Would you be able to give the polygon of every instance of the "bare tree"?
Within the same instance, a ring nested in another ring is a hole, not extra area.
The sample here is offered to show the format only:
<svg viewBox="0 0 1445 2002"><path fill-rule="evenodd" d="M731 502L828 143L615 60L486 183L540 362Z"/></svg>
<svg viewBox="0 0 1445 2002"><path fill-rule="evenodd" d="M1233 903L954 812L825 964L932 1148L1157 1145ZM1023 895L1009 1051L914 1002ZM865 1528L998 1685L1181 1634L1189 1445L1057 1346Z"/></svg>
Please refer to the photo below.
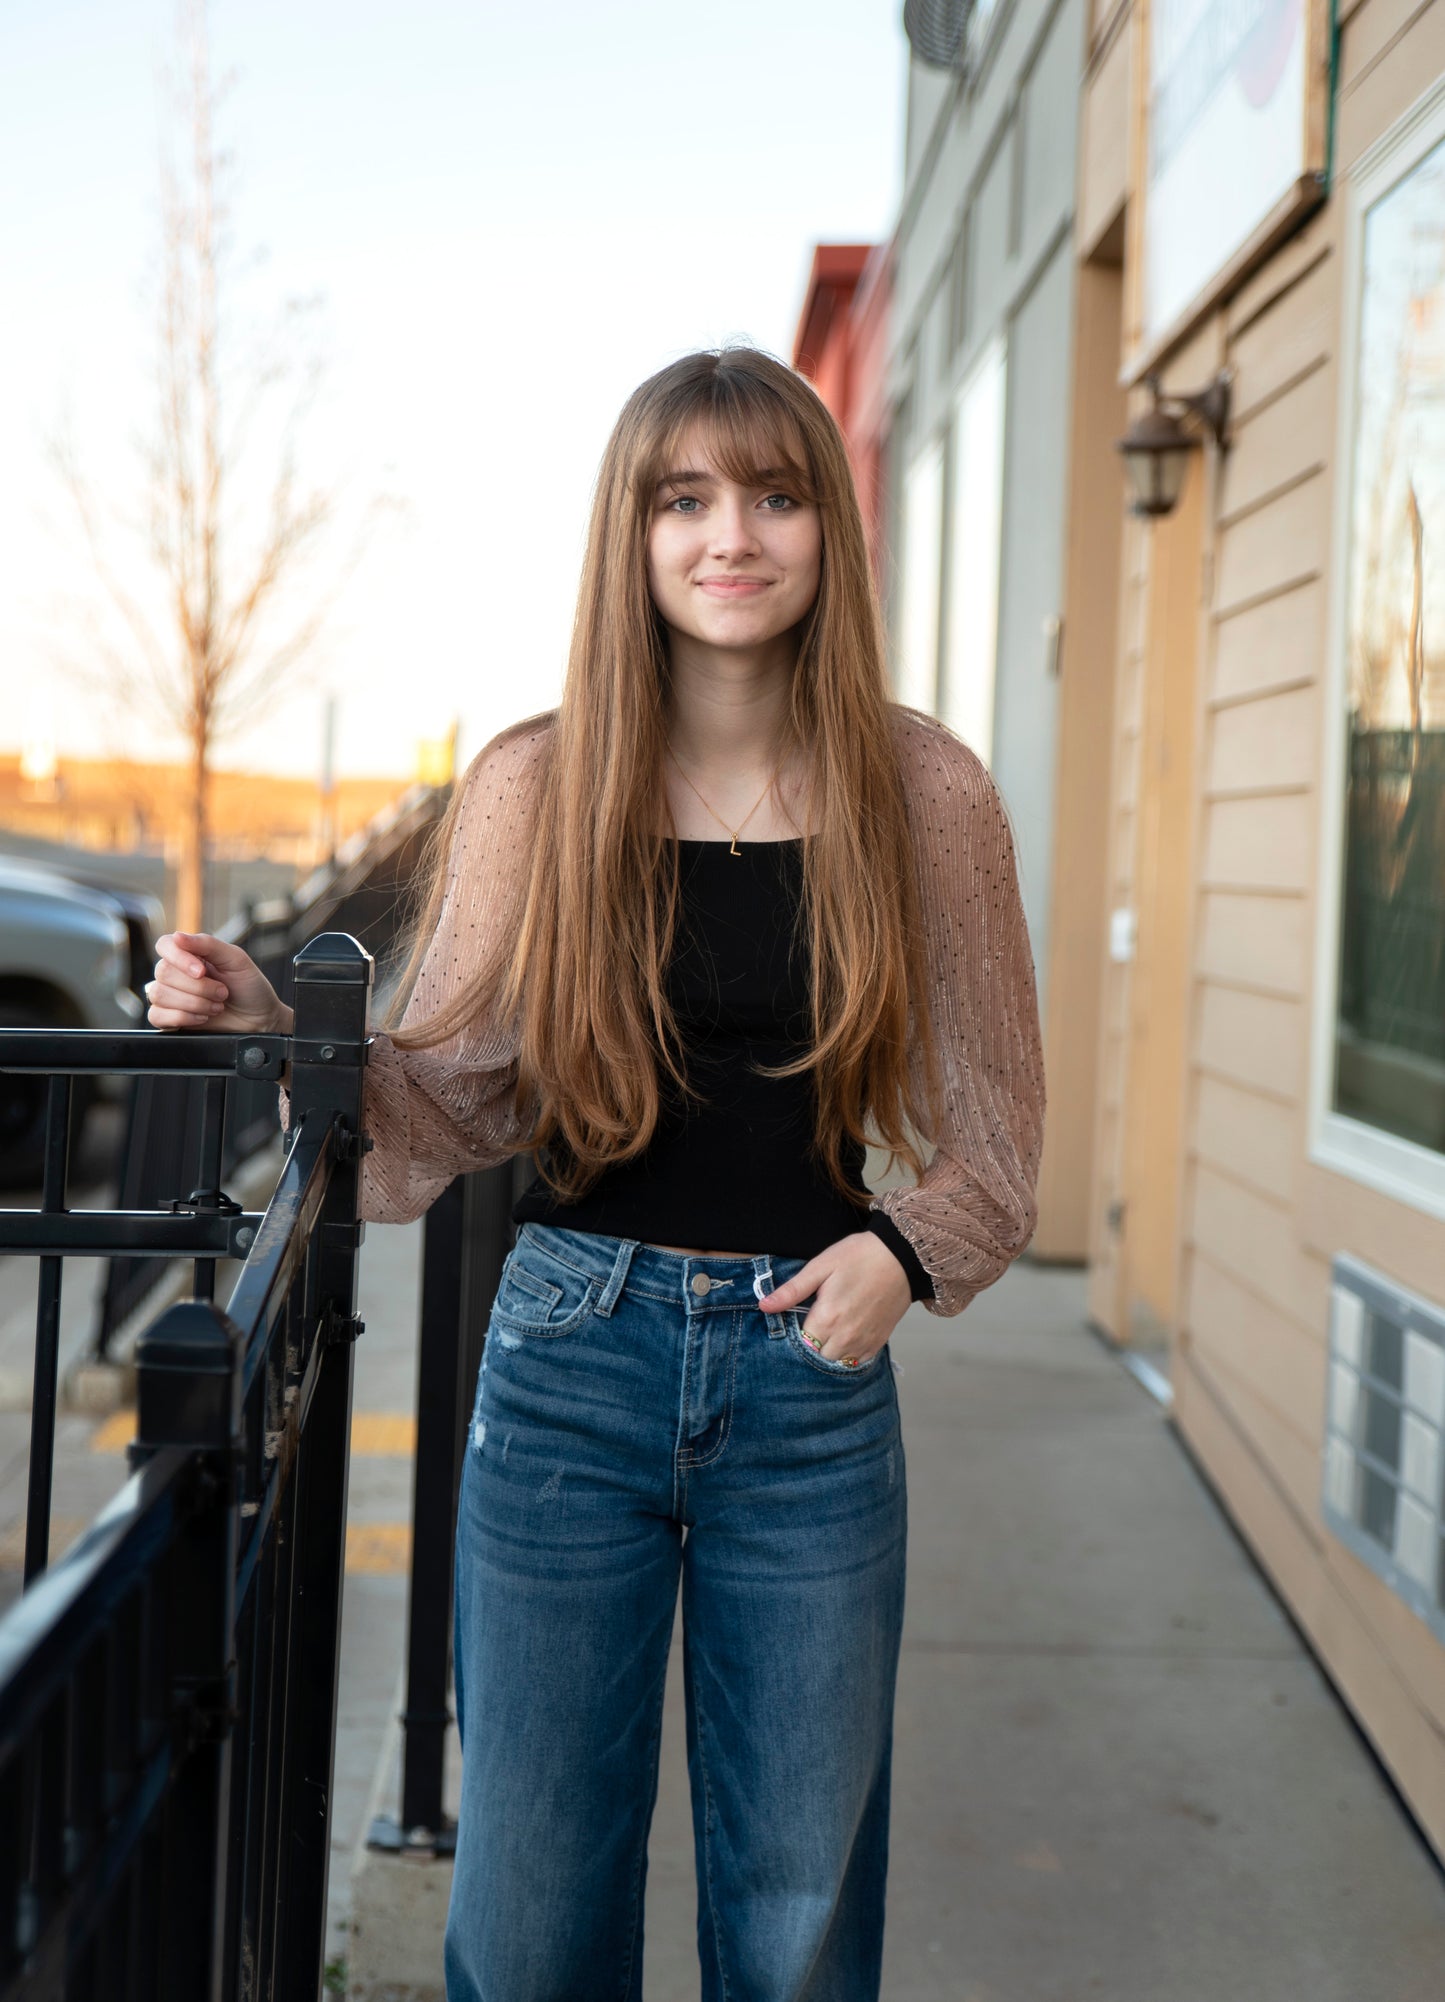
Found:
<svg viewBox="0 0 1445 2002"><path fill-rule="evenodd" d="M212 83L206 0L177 0L178 75L167 79L184 164L178 169L163 138L160 180L161 249L157 299L155 402L151 431L140 441L144 477L140 520L128 523L145 545L150 574L138 588L108 555L101 510L66 418L50 432L47 455L74 503L109 617L89 620L86 662L70 662L71 672L182 737L188 752L188 805L177 887L176 927L201 930L211 757L223 735L301 674L325 620L359 561L380 511L397 504L385 495L372 501L329 586L297 611L294 588L337 524L339 492L301 488L296 467L300 433L324 374L314 352L296 364L297 329L316 299L288 299L280 333L234 372L227 365L228 182L232 156L217 149L216 113L233 77ZM277 388L291 392L267 473L240 475L241 459L258 413ZM238 390L233 421L227 400L234 382Z"/></svg>

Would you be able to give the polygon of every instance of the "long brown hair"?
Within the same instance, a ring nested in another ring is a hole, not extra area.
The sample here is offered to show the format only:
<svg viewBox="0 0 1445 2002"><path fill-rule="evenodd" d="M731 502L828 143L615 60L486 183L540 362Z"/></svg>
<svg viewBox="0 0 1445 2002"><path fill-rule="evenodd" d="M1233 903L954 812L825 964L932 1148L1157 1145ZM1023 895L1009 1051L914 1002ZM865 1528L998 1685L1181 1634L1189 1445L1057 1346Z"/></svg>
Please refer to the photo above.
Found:
<svg viewBox="0 0 1445 2002"><path fill-rule="evenodd" d="M608 1165L641 1155L653 1138L661 1108L659 1063L681 1091L693 1095L664 978L678 916L678 864L665 788L667 632L647 590L646 545L655 492L687 431L700 426L718 470L744 485L766 481L818 507L823 540L819 592L803 624L778 759L806 750L814 838L804 844L803 935L811 940L813 1045L788 1065L755 1068L776 1077L816 1071L814 1155L835 1188L864 1207L869 1199L847 1180L840 1155L847 1139L878 1145L920 1177L925 1166L906 1126L932 1120L938 1086L925 979L913 842L894 744L882 628L846 445L813 387L781 361L748 346L689 354L650 377L628 398L605 450L595 488L566 679L537 793L537 820L519 930L441 1011L403 1031L397 1025L440 915L460 784L438 832L411 951L383 1025L402 1048L429 1048L495 1007L519 1024L517 1099L547 1183L564 1202L579 1199ZM925 1106L917 1104L909 1080L909 1045L923 1054Z"/></svg>

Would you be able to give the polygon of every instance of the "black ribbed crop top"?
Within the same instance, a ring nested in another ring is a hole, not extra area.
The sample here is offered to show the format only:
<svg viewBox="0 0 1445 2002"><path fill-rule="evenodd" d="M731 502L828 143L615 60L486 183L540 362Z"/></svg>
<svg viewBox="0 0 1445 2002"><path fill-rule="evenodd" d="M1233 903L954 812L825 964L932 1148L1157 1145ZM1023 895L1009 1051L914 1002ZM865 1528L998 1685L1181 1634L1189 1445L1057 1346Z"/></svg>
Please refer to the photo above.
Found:
<svg viewBox="0 0 1445 2002"><path fill-rule="evenodd" d="M812 1072L781 1079L758 1076L750 1063L778 1064L797 1055L810 1041L810 978L801 926L803 837L790 840L745 842L735 856L727 841L679 840L679 928L665 980L684 1046L687 1074L705 1102L685 1103L664 1071L659 1126L644 1155L606 1170L579 1203L559 1204L539 1174L515 1202L511 1216L661 1244L807 1258L860 1227L873 1230L903 1262L913 1299L932 1297L933 1285L911 1244L880 1210L855 1209L829 1182L808 1152L815 1105ZM843 1155L848 1180L866 1196L864 1146L851 1142Z"/></svg>

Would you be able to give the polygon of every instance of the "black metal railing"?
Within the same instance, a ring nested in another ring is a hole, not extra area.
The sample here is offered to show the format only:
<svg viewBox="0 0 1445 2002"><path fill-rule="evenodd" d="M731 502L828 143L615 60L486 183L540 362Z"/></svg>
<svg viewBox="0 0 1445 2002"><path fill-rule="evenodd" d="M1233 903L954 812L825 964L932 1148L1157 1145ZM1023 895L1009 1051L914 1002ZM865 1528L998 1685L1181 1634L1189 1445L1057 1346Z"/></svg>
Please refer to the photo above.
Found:
<svg viewBox="0 0 1445 2002"><path fill-rule="evenodd" d="M379 984L385 982L397 943L406 892L449 797L449 788L414 786L288 896L250 905L217 929L217 936L243 947L290 1005L293 960L310 939L330 930L354 936L374 956ZM142 1072L132 1080L117 1176L117 1202L122 1209L136 1210L192 1195L187 1174L209 1116L194 1076ZM165 1275L165 1259L137 1250L111 1256L101 1289L91 1347L96 1358L107 1358L114 1333L136 1315ZM245 1075L231 1082L223 1115L216 1177L228 1174L276 1136L276 1092L262 1080Z"/></svg>
<svg viewBox="0 0 1445 2002"><path fill-rule="evenodd" d="M362 1078L372 958L351 936L327 933L295 959L293 1036L0 1031L0 1067L54 1072L42 1209L0 1212L0 1250L41 1257L26 1592L0 1621L0 2002L315 2001L322 1976L356 1306ZM171 1306L137 1343L137 1430L127 1483L73 1547L46 1569L61 1259L123 1249L197 1260L197 1298ZM206 1080L196 1199L166 1213L69 1211L64 1200L69 1079L93 1071L198 1075ZM240 1078L275 1080L291 1060L291 1141L278 1184L263 1214L240 1210L220 1190L219 1153L226 1094ZM225 1310L214 1304L214 1260L244 1259Z"/></svg>
<svg viewBox="0 0 1445 2002"><path fill-rule="evenodd" d="M486 1329L503 1264L517 1233L509 1215L516 1195L533 1178L534 1158L527 1152L498 1167L456 1177L429 1208L424 1221L417 1383L417 1420L406 1646L406 1673L399 1813L377 1815L366 1834L369 1848L446 1855L455 1847L455 1827L444 1811L445 1735L454 1718L450 1703L454 1546L463 1456Z"/></svg>

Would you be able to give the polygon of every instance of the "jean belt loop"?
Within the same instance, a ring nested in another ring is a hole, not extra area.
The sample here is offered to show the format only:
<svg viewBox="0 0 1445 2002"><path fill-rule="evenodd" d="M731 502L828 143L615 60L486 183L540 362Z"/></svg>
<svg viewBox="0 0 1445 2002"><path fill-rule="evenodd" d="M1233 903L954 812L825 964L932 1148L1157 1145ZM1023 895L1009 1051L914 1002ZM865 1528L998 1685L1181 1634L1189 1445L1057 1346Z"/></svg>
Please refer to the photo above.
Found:
<svg viewBox="0 0 1445 2002"><path fill-rule="evenodd" d="M772 1271L770 1259L764 1255L754 1255L752 1261L754 1272L752 1283L754 1293L761 1307L761 1294L763 1290L773 1291Z"/></svg>
<svg viewBox="0 0 1445 2002"><path fill-rule="evenodd" d="M634 1251L640 1241L623 1239L620 1244L611 1272L597 1304L596 1311L610 1317L615 1303L624 1286Z"/></svg>

